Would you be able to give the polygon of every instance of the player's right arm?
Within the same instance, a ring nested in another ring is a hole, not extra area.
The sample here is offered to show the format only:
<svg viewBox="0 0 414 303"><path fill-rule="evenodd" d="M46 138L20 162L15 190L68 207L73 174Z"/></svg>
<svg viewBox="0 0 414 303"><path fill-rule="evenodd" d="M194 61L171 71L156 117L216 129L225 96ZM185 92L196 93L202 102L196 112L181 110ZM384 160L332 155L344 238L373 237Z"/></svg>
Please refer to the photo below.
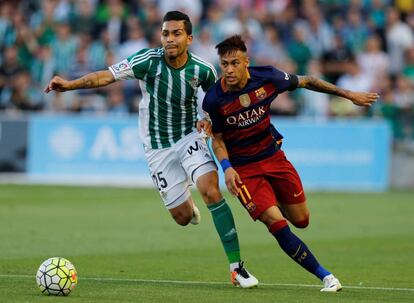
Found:
<svg viewBox="0 0 414 303"><path fill-rule="evenodd" d="M150 64L151 58L160 56L161 49L142 49L124 60L108 67L108 70L103 70L87 74L80 78L72 80L67 80L58 76L55 76L44 90L47 93L53 90L62 92L70 90L93 88L102 87L119 80L125 80L137 78L138 79L143 79L148 70Z"/></svg>
<svg viewBox="0 0 414 303"><path fill-rule="evenodd" d="M233 195L237 196L239 192L239 186L242 182L238 173L235 171L230 162L227 148L223 138L223 131L224 127L223 122L223 117L220 115L218 107L217 96L216 97L214 86L206 93L202 105L206 119L211 123L213 135L212 140L212 145L213 151L217 159L220 163L222 168L225 175L225 182L228 189Z"/></svg>
<svg viewBox="0 0 414 303"><path fill-rule="evenodd" d="M116 81L112 73L108 70L99 71L87 74L80 78L72 80L67 80L58 76L54 76L47 86L44 90L45 93L49 93L51 91L57 91L62 92L70 90L82 89L102 87L112 83Z"/></svg>
<svg viewBox="0 0 414 303"><path fill-rule="evenodd" d="M228 153L225 143L223 139L222 133L215 133L212 142L212 147L215 155L222 167L225 175L225 182L228 189L233 195L237 196L239 192L239 186L242 182L239 175L234 168L230 165Z"/></svg>

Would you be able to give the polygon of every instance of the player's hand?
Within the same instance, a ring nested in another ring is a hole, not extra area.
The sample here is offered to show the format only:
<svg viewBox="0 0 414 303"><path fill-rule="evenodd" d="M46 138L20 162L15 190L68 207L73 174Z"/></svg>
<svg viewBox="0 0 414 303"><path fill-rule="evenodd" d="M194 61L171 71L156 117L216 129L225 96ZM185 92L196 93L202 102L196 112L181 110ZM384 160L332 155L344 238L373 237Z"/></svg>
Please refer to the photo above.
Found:
<svg viewBox="0 0 414 303"><path fill-rule="evenodd" d="M196 128L197 126L197 131L200 133L203 129L207 136L212 137L213 137L212 130L212 126L211 122L204 118L201 120L197 121Z"/></svg>
<svg viewBox="0 0 414 303"><path fill-rule="evenodd" d="M370 106L376 102L380 96L376 93L356 92L351 92L349 98L355 105L362 106Z"/></svg>
<svg viewBox="0 0 414 303"><path fill-rule="evenodd" d="M230 167L226 169L225 174L225 179L226 185L230 193L236 196L238 196L239 190L239 185L243 184L238 173L231 167Z"/></svg>
<svg viewBox="0 0 414 303"><path fill-rule="evenodd" d="M54 76L47 86L44 90L45 93L49 93L49 92L54 90L55 91L63 92L69 90L69 81L66 80L58 76Z"/></svg>

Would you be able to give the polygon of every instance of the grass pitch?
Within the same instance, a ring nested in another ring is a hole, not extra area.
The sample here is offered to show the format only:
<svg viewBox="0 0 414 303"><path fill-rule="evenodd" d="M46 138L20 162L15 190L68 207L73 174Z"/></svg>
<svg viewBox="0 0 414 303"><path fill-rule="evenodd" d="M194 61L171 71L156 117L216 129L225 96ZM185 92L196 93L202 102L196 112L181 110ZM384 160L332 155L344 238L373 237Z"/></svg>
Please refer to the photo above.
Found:
<svg viewBox="0 0 414 303"><path fill-rule="evenodd" d="M292 228L308 245L323 265L339 277L344 287L342 292L334 294L320 293L320 281L302 269L284 254L262 224L253 222L234 197L226 196L235 218L246 266L261 282L260 288L249 290L238 289L230 285L227 261L208 212L196 193L195 196L202 214L202 223L197 226L180 227L173 222L154 189L140 189L0 185L0 302L201 302L374 302L414 302L414 192L398 192L367 194L327 193L309 193L308 198L311 211L311 224L305 231ZM79 276L79 284L69 297L48 297L41 294L35 283L35 274L40 263L53 255L67 258L76 266Z"/></svg>

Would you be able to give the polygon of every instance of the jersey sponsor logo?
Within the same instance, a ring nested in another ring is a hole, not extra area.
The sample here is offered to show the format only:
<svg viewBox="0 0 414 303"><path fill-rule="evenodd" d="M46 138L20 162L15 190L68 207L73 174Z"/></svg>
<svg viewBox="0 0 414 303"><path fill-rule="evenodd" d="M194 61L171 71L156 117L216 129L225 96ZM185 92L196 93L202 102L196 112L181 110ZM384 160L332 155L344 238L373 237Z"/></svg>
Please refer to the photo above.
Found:
<svg viewBox="0 0 414 303"><path fill-rule="evenodd" d="M257 98L257 99L262 100L266 98L267 97L267 93L264 87L260 87L259 89L255 90L255 94Z"/></svg>
<svg viewBox="0 0 414 303"><path fill-rule="evenodd" d="M251 125L258 122L264 116L266 112L265 111L264 106L260 106L260 107L242 112L236 115L234 115L227 117L226 122L231 125L237 125L238 127L242 127L246 126Z"/></svg>
<svg viewBox="0 0 414 303"><path fill-rule="evenodd" d="M239 100L240 100L240 104L244 107L248 107L251 103L251 101L249 96L247 93L245 94L240 95Z"/></svg>
<svg viewBox="0 0 414 303"><path fill-rule="evenodd" d="M190 145L190 146L187 151L190 155L194 154L192 153L199 150L199 145L197 141L196 141L194 146Z"/></svg>

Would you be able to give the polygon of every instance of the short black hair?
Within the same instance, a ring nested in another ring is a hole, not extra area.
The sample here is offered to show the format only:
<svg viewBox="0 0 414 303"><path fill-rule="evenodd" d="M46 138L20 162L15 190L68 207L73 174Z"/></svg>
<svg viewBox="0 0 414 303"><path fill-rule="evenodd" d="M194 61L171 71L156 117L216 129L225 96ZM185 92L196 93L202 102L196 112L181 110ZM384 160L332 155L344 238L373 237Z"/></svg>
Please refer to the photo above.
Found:
<svg viewBox="0 0 414 303"><path fill-rule="evenodd" d="M222 56L226 54L235 52L239 50L243 52L247 52L247 48L245 44L245 42L240 35L234 35L224 40L215 46L218 52L219 56Z"/></svg>
<svg viewBox="0 0 414 303"><path fill-rule="evenodd" d="M170 11L166 13L163 19L163 22L170 21L184 21L184 28L188 36L192 34L192 24L190 20L189 16L179 11Z"/></svg>

